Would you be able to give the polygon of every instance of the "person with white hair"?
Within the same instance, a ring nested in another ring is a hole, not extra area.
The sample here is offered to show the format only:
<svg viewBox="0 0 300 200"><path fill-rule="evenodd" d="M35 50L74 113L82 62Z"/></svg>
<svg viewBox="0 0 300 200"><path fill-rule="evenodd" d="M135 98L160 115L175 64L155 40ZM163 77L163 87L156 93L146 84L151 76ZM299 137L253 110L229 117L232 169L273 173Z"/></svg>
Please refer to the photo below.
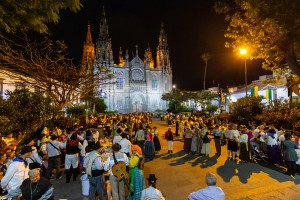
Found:
<svg viewBox="0 0 300 200"><path fill-rule="evenodd" d="M199 190L195 192L193 192L188 196L188 200L225 200L225 195L222 189L216 185L217 180L215 174L208 172L205 177L207 187Z"/></svg>
<svg viewBox="0 0 300 200"><path fill-rule="evenodd" d="M33 169L28 172L29 178L25 179L20 187L20 188L22 192L22 198L25 200L34 200L32 199L41 200L54 200L53 191L55 190L49 180L41 176L40 172L40 168L36 168L34 169Z"/></svg>

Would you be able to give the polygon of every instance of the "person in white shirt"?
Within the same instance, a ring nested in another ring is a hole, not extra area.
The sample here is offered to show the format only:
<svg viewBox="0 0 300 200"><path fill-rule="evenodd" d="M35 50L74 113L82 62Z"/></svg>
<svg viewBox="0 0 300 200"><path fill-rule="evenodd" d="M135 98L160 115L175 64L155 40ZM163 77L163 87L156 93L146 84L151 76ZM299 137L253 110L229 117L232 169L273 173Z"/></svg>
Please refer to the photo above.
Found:
<svg viewBox="0 0 300 200"><path fill-rule="evenodd" d="M117 177L113 174L113 170L112 169L115 164L119 162L124 162L126 166L129 166L129 160L126 154L124 153L119 152L121 148L121 145L118 143L116 143L112 145L113 155L109 157L108 158L104 166L104 170L106 171L110 170L110 174L109 178L111 186L113 200L125 200L124 180L119 181Z"/></svg>
<svg viewBox="0 0 300 200"><path fill-rule="evenodd" d="M117 130L117 132L114 136L113 140L113 144L119 143L121 141L122 137L119 135L123 132L122 131L119 127Z"/></svg>
<svg viewBox="0 0 300 200"><path fill-rule="evenodd" d="M165 199L161 192L157 189L156 188L156 183L157 179L155 175L156 174L150 174L148 178L147 179L149 182L149 187L145 189L142 191L141 200L152 199L161 200L165 200Z"/></svg>
<svg viewBox="0 0 300 200"><path fill-rule="evenodd" d="M212 173L208 172L205 177L207 186L206 188L193 192L188 196L188 200L225 200L225 195L222 189L221 188L216 186L216 181L217 183L216 176Z"/></svg>
<svg viewBox="0 0 300 200"><path fill-rule="evenodd" d="M61 149L65 148L66 144L66 142L63 143L58 141L57 140L58 137L56 135L52 135L51 137L51 141L48 142L46 146L46 150L48 155L48 161L47 174L47 178L50 180L52 173L53 168L55 168L56 172L55 175L56 179L57 179L61 178L60 167L61 161L60 159Z"/></svg>
<svg viewBox="0 0 300 200"><path fill-rule="evenodd" d="M128 156L126 157L131 157L131 142L126 138L126 134L124 133L122 133L121 136L122 138L119 143L121 146L120 152L124 153Z"/></svg>
<svg viewBox="0 0 300 200"><path fill-rule="evenodd" d="M245 128L247 127L241 127L243 128L239 131L241 131L241 135L239 140L240 144L240 162L248 162L250 161L249 152L248 136L247 133L248 129Z"/></svg>
<svg viewBox="0 0 300 200"><path fill-rule="evenodd" d="M38 164L40 169L41 165L42 167L43 162L37 151L37 149L34 145L34 140L32 138L28 138L24 141L24 145L27 146L31 147L33 151L32 150L32 155L28 158L26 160L29 165L29 167L30 169L37 168Z"/></svg>
<svg viewBox="0 0 300 200"><path fill-rule="evenodd" d="M230 160L231 159L235 161L237 159L235 159L238 146L235 137L234 125L232 124L230 125L229 125L227 130L225 131L224 136L226 137L227 141L227 149L228 155L227 160ZM231 155L232 153L232 157L230 157Z"/></svg>
<svg viewBox="0 0 300 200"><path fill-rule="evenodd" d="M9 166L5 175L2 179L1 181L1 185L2 189L7 190L8 194L6 196L7 199L17 199L17 197L21 194L21 190L20 187L24 179L28 178L29 167L25 162L25 160L31 156L32 154L33 149L28 146L24 146L26 147L23 147L20 153L20 156L17 156Z"/></svg>
<svg viewBox="0 0 300 200"><path fill-rule="evenodd" d="M99 141L97 142L96 142L93 148L94 150L89 153L88 154L85 160L84 167L85 165L86 173L89 178L89 191L88 193L89 199L95 199L95 195L96 191L97 191L99 199L101 200L105 199L104 196L105 196L104 185L104 180L103 176L104 170L103 168L104 164L101 157L104 151L104 149L101 145Z"/></svg>

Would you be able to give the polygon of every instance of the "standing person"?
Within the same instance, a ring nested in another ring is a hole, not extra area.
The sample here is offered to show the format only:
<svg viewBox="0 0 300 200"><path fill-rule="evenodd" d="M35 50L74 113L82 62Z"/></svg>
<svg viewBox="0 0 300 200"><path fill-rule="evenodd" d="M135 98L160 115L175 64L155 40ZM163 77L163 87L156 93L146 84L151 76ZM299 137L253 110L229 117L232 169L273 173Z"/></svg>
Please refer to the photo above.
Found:
<svg viewBox="0 0 300 200"><path fill-rule="evenodd" d="M54 200L53 191L55 190L49 180L41 176L40 172L40 168L35 168L37 169L33 169L28 172L29 178L25 179L20 187L20 188L22 192L22 199L27 200Z"/></svg>
<svg viewBox="0 0 300 200"><path fill-rule="evenodd" d="M203 138L203 143L201 151L201 155L202 154L205 156L209 157L210 152L211 154L210 147L210 139L208 135L208 132L206 132L206 134Z"/></svg>
<svg viewBox="0 0 300 200"><path fill-rule="evenodd" d="M129 166L129 161L127 156L126 155L126 154L119 152L121 148L120 144L117 143L112 145L113 155L109 157L108 158L105 164L104 169L106 171L110 170L110 174L109 178L112 190L112 194L113 200L125 200L125 193L124 184L124 180L119 181L117 177L113 174L113 170L112 169L115 164L119 162L124 162L126 166Z"/></svg>
<svg viewBox="0 0 300 200"><path fill-rule="evenodd" d="M285 161L287 168L287 173L285 173L295 179L296 167L296 162L298 159L297 154L295 150L296 149L298 149L298 147L294 141L291 141L291 135L290 133L286 133L285 136L285 141L282 142L283 152L283 157Z"/></svg>
<svg viewBox="0 0 300 200"><path fill-rule="evenodd" d="M37 168L37 167L41 168L43 163L42 164L42 160L37 151L37 149L34 145L34 140L32 138L28 138L24 141L24 145L32 148L33 152L32 150L32 154L28 159L27 157L26 161L29 165L29 169Z"/></svg>
<svg viewBox="0 0 300 200"><path fill-rule="evenodd" d="M104 196L106 195L104 185L104 180L103 176L104 170L104 164L102 161L101 156L103 152L103 149L99 141L94 144L93 148L94 150L88 153L85 159L84 165L86 170L86 174L88 175L89 181L89 200L94 200L95 198L95 192L97 191L99 199L104 200Z"/></svg>
<svg viewBox="0 0 300 200"><path fill-rule="evenodd" d="M234 130L233 129L233 125L231 125L233 124L229 125L227 130L225 131L224 135L228 141L227 142L227 149L228 155L227 160L231 160L236 161L236 157L238 146L235 136ZM232 156L232 157L229 156L233 155Z"/></svg>
<svg viewBox="0 0 300 200"><path fill-rule="evenodd" d="M143 127L141 126L139 126L139 130L136 132L135 139L137 143L137 146L138 144L144 153L145 136L143 129Z"/></svg>
<svg viewBox="0 0 300 200"><path fill-rule="evenodd" d="M61 163L60 156L62 152L61 149L63 149L65 147L65 143L64 143L57 141L57 137L58 138L56 135L52 135L51 137L51 141L47 143L46 148L47 153L48 157L47 177L49 179L50 179L52 174L52 170L54 169L56 170L55 177L57 179L61 178L60 167Z"/></svg>
<svg viewBox="0 0 300 200"><path fill-rule="evenodd" d="M31 156L33 150L30 146L26 146L24 147L23 147L20 153L20 156L17 156L10 165L9 165L5 175L2 179L1 181L1 185L2 189L7 190L8 194L7 192L6 198L9 199L16 200L17 198L21 193L20 187L23 181L27 178L28 178L28 174L29 168L25 161L25 160Z"/></svg>
<svg viewBox="0 0 300 200"><path fill-rule="evenodd" d="M173 136L173 132L172 132L170 127L169 127L165 134L165 137L167 141L168 145L168 153L173 153L173 141L174 137Z"/></svg>
<svg viewBox="0 0 300 200"><path fill-rule="evenodd" d="M158 135L157 127L153 127L154 135L154 136L153 140L155 149L155 153L158 154L161 149L161 146L160 141Z"/></svg>
<svg viewBox="0 0 300 200"><path fill-rule="evenodd" d="M189 125L188 126L187 124L186 129L184 133L184 148L183 146L184 151L188 152L187 153L191 152L192 135L192 133L193 133Z"/></svg>
<svg viewBox="0 0 300 200"><path fill-rule="evenodd" d="M240 144L240 159L241 161L239 162L245 162L245 163L249 162L250 158L249 157L249 149L248 138L247 129L241 129L241 135L239 140Z"/></svg>
<svg viewBox="0 0 300 200"><path fill-rule="evenodd" d="M215 126L212 132L213 132L215 144L216 152L216 154L220 156L221 154L221 136L222 134L219 128L219 125L215 125Z"/></svg>
<svg viewBox="0 0 300 200"><path fill-rule="evenodd" d="M278 136L275 129L271 128L266 134L267 139L267 153L269 160L269 164L282 164L281 151L280 146L277 141L278 137Z"/></svg>
<svg viewBox="0 0 300 200"><path fill-rule="evenodd" d="M179 121L179 137L182 138L183 138L184 132L184 124L181 118Z"/></svg>
<svg viewBox="0 0 300 200"><path fill-rule="evenodd" d="M145 146L145 148L144 155L146 159L150 159L151 160L153 159L155 155L155 151L153 139L154 136L153 135L151 132L151 128L149 127L147 131Z"/></svg>
<svg viewBox="0 0 300 200"><path fill-rule="evenodd" d="M217 182L216 176L212 173L208 172L206 175L205 179L207 186L206 188L193 192L188 196L188 200L225 200L225 195L222 189L221 188L216 186L216 182Z"/></svg>
<svg viewBox="0 0 300 200"><path fill-rule="evenodd" d="M126 138L126 134L124 133L122 133L121 136L122 138L119 143L121 146L120 152L125 153L127 156L128 157L132 156L131 155L131 145L132 145L130 141Z"/></svg>
<svg viewBox="0 0 300 200"><path fill-rule="evenodd" d="M121 141L122 137L121 138L122 130L119 128L118 128L115 135L114 136L113 140L113 144L118 143Z"/></svg>
<svg viewBox="0 0 300 200"><path fill-rule="evenodd" d="M78 142L76 133L73 133L68 141L67 140L66 147L65 164L66 182L67 183L69 183L72 175L73 175L73 181L76 181L76 178L78 174L78 164L79 156L78 154L80 150L82 147L81 143Z"/></svg>
<svg viewBox="0 0 300 200"><path fill-rule="evenodd" d="M147 177L149 187L145 189L142 191L141 200L154 199L161 200L165 200L165 199L161 192L157 189L156 188L156 183L157 179L155 175L156 174L150 174L148 178Z"/></svg>
<svg viewBox="0 0 300 200"><path fill-rule="evenodd" d="M200 131L198 123L195 123L193 126L194 130L193 128L193 133L191 145L191 152L196 155L199 155L201 150L200 147L201 147L200 142ZM201 140L202 142L202 139Z"/></svg>
<svg viewBox="0 0 300 200"><path fill-rule="evenodd" d="M145 189L145 182L143 169L144 167L144 161L143 157L139 156L137 153L137 151L133 150L133 154L138 158L138 162L134 165L134 161L133 163L130 159L130 186L128 198L130 200L140 200L141 198L141 194L143 189Z"/></svg>
<svg viewBox="0 0 300 200"><path fill-rule="evenodd" d="M176 120L175 123L175 135L178 136L179 136L179 119L174 119Z"/></svg>

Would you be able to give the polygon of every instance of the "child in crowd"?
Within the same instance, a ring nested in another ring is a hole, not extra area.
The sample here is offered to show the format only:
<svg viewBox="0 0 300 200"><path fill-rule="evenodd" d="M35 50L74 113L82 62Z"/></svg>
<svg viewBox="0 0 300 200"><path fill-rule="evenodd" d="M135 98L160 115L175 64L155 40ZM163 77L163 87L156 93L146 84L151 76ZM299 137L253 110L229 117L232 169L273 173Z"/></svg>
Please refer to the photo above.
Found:
<svg viewBox="0 0 300 200"><path fill-rule="evenodd" d="M207 132L206 132L205 136L203 138L203 143L201 153L202 154L208 157L209 157L210 152L211 154L210 145L210 139L208 135L210 134Z"/></svg>

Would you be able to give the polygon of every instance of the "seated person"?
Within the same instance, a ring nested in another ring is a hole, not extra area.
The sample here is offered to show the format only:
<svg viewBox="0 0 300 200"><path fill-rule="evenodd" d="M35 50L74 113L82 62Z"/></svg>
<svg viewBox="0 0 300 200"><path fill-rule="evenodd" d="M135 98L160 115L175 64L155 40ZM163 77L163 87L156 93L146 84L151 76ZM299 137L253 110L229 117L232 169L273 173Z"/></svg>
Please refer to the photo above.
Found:
<svg viewBox="0 0 300 200"><path fill-rule="evenodd" d="M216 186L216 181L217 183L216 176L212 173L207 172L205 179L206 181L207 187L199 190L195 192L193 192L188 196L188 200L205 200L209 199L214 200L225 200L225 195L222 189L221 188Z"/></svg>
<svg viewBox="0 0 300 200"><path fill-rule="evenodd" d="M22 198L25 200L35 200L41 199L54 200L53 191L55 190L49 180L45 178L40 176L40 168L35 168L37 169L33 169L28 172L29 178L25 179L20 187L20 188L22 192Z"/></svg>

